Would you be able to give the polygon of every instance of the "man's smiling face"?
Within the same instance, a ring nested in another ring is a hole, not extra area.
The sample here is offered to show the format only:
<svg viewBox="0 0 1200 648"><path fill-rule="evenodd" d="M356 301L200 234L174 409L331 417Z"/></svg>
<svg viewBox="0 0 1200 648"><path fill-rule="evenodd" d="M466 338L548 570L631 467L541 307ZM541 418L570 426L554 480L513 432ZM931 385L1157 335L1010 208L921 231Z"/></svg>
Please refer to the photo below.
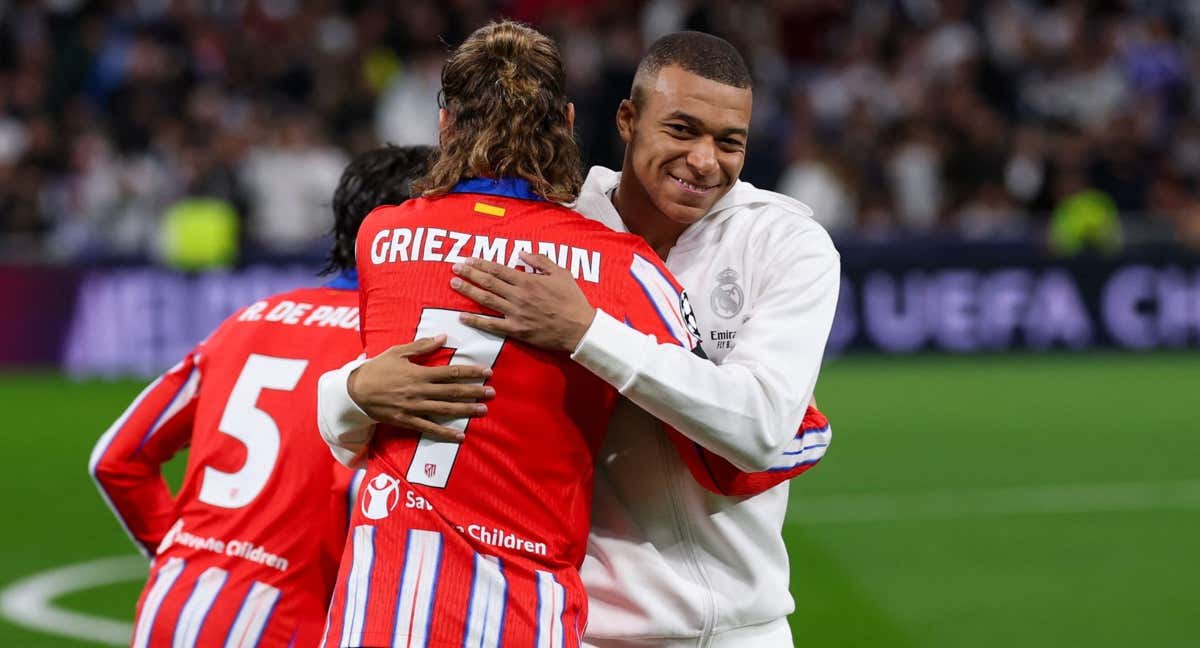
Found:
<svg viewBox="0 0 1200 648"><path fill-rule="evenodd" d="M699 221L737 180L743 165L752 104L752 90L724 84L671 65L662 68L641 90L637 101L626 100L618 112L618 129L628 146L626 172L633 172L656 208L671 221L686 225Z"/></svg>

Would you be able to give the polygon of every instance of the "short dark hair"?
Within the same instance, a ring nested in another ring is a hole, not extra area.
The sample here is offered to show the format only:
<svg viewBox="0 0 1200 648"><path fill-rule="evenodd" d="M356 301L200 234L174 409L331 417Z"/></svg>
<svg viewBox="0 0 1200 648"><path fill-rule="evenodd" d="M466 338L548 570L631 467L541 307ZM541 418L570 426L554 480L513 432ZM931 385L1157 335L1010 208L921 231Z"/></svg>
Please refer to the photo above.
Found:
<svg viewBox="0 0 1200 648"><path fill-rule="evenodd" d="M434 149L427 146L405 146L385 145L357 155L344 170L333 196L332 205L334 216L334 242L322 274L355 268L355 243L359 227L367 215L379 205L399 204L411 198L411 183L426 173Z"/></svg>
<svg viewBox="0 0 1200 648"><path fill-rule="evenodd" d="M682 31L665 35L654 42L639 64L632 87L631 100L640 105L645 83L656 75L662 68L674 65L686 71L717 82L739 88L752 88L752 76L743 58L733 45L720 37L696 31Z"/></svg>

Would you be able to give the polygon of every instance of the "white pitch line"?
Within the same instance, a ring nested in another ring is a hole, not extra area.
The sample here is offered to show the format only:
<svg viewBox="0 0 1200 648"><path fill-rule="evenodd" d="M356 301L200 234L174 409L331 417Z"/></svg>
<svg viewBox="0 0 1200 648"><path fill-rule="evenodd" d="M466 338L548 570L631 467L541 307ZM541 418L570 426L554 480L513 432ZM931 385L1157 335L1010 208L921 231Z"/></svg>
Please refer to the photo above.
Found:
<svg viewBox="0 0 1200 648"><path fill-rule="evenodd" d="M1052 485L968 490L805 496L802 489L792 495L787 520L791 524L828 524L895 521L925 519L957 519L1022 515L1051 515L1156 510L1200 510L1200 479L1171 482L1140 482ZM128 645L132 624L58 608L53 600L71 592L145 577L148 565L145 559L138 556L120 556L71 565L35 574L10 584L0 592L0 615L12 622L37 631L119 646Z"/></svg>
<svg viewBox="0 0 1200 648"><path fill-rule="evenodd" d="M791 494L787 523L801 525L899 521L919 519L957 519L1022 515L1051 515L1156 510L1191 510L1200 508L1200 479L1171 482L1131 482L1030 486L988 489L805 496L801 485Z"/></svg>
<svg viewBox="0 0 1200 648"><path fill-rule="evenodd" d="M0 592L0 615L14 623L37 631L117 646L128 646L132 632L132 624L59 608L54 602L56 598L71 592L116 583L145 578L148 570L148 560L139 556L120 556L89 561L41 572L11 583Z"/></svg>

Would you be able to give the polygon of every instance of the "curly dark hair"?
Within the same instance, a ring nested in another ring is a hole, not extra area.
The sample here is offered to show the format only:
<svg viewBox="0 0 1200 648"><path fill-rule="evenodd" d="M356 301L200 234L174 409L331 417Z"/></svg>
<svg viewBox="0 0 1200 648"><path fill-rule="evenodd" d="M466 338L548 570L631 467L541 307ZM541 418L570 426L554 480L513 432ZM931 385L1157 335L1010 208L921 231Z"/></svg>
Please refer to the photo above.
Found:
<svg viewBox="0 0 1200 648"><path fill-rule="evenodd" d="M399 204L411 198L411 183L427 172L434 148L426 146L404 146L386 145L365 152L355 157L345 169L333 196L332 207L334 215L333 235L335 240L322 274L355 269L355 243L359 227L366 216L379 205Z"/></svg>

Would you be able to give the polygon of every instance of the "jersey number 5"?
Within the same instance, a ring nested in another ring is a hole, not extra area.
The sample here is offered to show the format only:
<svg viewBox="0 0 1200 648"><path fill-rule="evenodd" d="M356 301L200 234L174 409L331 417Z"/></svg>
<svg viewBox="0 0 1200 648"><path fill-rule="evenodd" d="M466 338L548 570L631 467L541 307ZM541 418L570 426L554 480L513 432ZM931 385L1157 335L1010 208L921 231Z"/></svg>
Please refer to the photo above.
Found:
<svg viewBox="0 0 1200 648"><path fill-rule="evenodd" d="M444 334L448 337L445 347L454 349L449 365L473 364L490 368L494 365L506 338L469 327L459 321L460 311L441 309L424 309L414 337L421 338ZM460 448L460 443L439 441L423 435L420 440L405 478L410 483L445 488ZM447 421L434 421L441 425L464 432L471 419L461 418Z"/></svg>
<svg viewBox="0 0 1200 648"><path fill-rule="evenodd" d="M250 354L229 396L218 427L219 431L240 441L246 448L246 459L242 469L229 473L205 466L199 497L200 501L219 507L233 509L242 507L253 501L266 484L274 468L280 445L280 431L274 419L256 405L263 389L290 391L296 388L309 360L282 358L256 354Z"/></svg>

